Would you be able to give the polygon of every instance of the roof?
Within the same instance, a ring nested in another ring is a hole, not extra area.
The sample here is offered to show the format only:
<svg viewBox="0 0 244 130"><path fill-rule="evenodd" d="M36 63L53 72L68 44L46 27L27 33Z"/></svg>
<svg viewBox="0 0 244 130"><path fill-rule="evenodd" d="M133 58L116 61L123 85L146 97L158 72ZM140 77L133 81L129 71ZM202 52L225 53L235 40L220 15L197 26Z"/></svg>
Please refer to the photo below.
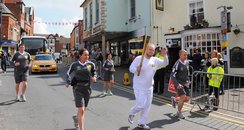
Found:
<svg viewBox="0 0 244 130"><path fill-rule="evenodd" d="M86 0L79 6L82 7L86 4L89 3L87 2L91 0Z"/></svg>
<svg viewBox="0 0 244 130"><path fill-rule="evenodd" d="M1 3L0 4L0 10L2 7L2 13L5 14L9 14L13 16L13 17L17 19L15 15L7 8L5 4Z"/></svg>
<svg viewBox="0 0 244 130"><path fill-rule="evenodd" d="M32 34L35 36L40 36L47 37L51 34Z"/></svg>
<svg viewBox="0 0 244 130"><path fill-rule="evenodd" d="M59 38L60 42L61 43L70 43L70 38L59 37L61 38Z"/></svg>
<svg viewBox="0 0 244 130"><path fill-rule="evenodd" d="M23 36L20 38L42 38L46 39L46 37L44 36Z"/></svg>

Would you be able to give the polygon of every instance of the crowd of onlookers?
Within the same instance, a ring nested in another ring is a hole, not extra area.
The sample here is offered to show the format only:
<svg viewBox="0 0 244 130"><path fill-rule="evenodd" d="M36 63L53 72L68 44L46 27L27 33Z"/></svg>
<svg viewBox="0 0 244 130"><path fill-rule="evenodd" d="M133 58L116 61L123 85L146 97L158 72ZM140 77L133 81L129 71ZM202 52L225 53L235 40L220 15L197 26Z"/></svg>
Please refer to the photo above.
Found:
<svg viewBox="0 0 244 130"><path fill-rule="evenodd" d="M193 71L200 71L207 72L209 67L211 66L211 59L213 58L217 58L218 60L218 61L217 65L224 69L224 60L222 54L216 50L214 50L211 52L204 52L204 55L202 56L200 51L201 50L197 48L193 51L194 53L189 58L192 62L189 64L193 67ZM219 93L220 95L224 94L224 90L223 83L221 83ZM208 79L210 78L205 78L204 84L206 85L204 86L208 85Z"/></svg>

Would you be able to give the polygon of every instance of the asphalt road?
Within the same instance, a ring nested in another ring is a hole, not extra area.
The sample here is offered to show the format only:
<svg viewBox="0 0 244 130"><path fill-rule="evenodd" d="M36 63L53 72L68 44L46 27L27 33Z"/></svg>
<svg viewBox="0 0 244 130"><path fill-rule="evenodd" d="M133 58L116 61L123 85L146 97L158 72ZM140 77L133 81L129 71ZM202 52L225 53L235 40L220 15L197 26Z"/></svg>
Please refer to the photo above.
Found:
<svg viewBox="0 0 244 130"><path fill-rule="evenodd" d="M27 102L15 102L15 85L13 75L13 69L8 69L6 74L0 73L0 130L75 130L72 117L76 114L76 110L73 99L72 90L73 89L64 87L64 79L67 68L60 66L58 74L35 74L29 76L28 88L26 94ZM86 130L137 130L136 125L139 115L136 115L135 124L130 125L127 121L128 113L129 110L134 103L134 96L132 90L130 89L118 86L114 86L113 90L114 96L102 96L101 93L103 87L100 80L92 85L93 92L88 108L85 115L85 126ZM183 114L187 117L183 120L176 119L173 115L176 111L176 110L159 98L154 98L154 101L152 105L150 115L148 121L148 125L154 130L170 130L174 129L187 130L233 130L231 129L239 130L243 130L244 127L239 125L218 119L190 112L186 107Z"/></svg>

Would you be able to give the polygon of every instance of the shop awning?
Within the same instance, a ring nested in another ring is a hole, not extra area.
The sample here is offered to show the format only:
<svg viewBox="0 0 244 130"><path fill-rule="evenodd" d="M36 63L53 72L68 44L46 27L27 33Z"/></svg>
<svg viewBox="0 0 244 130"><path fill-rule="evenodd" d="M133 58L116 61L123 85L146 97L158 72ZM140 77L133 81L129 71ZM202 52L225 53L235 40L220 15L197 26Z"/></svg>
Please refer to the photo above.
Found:
<svg viewBox="0 0 244 130"><path fill-rule="evenodd" d="M10 40L2 40L2 46L9 46L14 47L18 44L17 43Z"/></svg>

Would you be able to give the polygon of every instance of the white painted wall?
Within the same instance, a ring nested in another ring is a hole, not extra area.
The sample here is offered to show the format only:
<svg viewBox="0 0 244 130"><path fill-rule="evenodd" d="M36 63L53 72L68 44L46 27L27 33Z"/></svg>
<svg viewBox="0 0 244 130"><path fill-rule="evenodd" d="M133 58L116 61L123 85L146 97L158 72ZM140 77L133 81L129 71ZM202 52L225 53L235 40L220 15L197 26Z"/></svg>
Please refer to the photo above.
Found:
<svg viewBox="0 0 244 130"><path fill-rule="evenodd" d="M152 19L154 26L159 26L160 42L160 46L165 46L166 42L164 35L169 33L169 28L172 27L175 29L175 32L182 31L184 26L190 22L189 20L188 3L195 0L164 0L165 7L165 11L159 11L155 9L155 7L153 9L153 15L154 17ZM220 26L220 13L223 9L224 8L218 9L216 8L222 5L230 6L233 6L233 9L229 12L231 12L231 21L233 26L232 29L234 31L236 23L238 25L244 24L244 9L242 6L244 5L244 1L242 0L204 0L204 7L205 19L209 22L209 26ZM237 35L236 35L232 32L227 34L228 38L229 45L228 49L230 49L234 47L239 47L244 48L244 33ZM229 68L229 73L233 73L244 74L244 69L242 68ZM153 29L153 34L152 38L154 43L157 43L157 34L156 29ZM244 25L240 26L239 27L243 32L244 30ZM156 6L154 2L153 6Z"/></svg>

